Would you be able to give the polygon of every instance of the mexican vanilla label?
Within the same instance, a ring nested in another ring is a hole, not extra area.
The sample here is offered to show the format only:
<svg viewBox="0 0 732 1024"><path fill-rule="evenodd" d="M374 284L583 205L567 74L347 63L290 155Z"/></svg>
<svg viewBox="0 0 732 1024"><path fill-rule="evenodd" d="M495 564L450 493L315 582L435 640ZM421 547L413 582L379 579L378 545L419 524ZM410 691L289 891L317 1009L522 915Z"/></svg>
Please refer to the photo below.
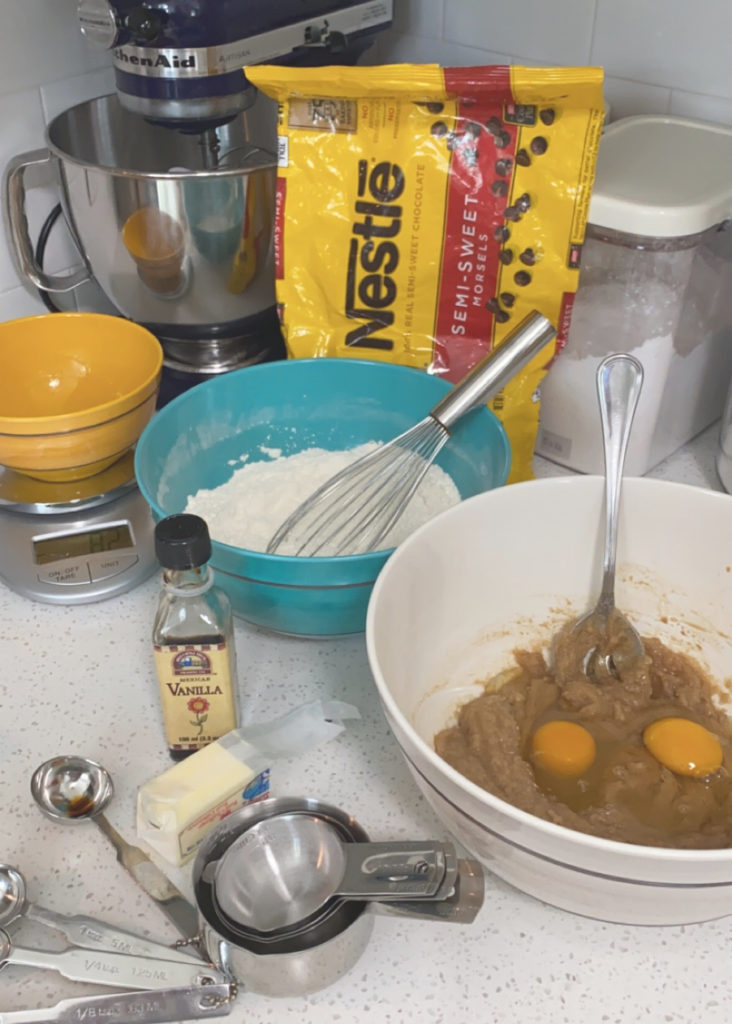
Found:
<svg viewBox="0 0 732 1024"><path fill-rule="evenodd" d="M154 645L154 656L160 692L167 742L171 751L193 751L205 746L236 727L236 708L229 647L225 642L205 644Z"/></svg>

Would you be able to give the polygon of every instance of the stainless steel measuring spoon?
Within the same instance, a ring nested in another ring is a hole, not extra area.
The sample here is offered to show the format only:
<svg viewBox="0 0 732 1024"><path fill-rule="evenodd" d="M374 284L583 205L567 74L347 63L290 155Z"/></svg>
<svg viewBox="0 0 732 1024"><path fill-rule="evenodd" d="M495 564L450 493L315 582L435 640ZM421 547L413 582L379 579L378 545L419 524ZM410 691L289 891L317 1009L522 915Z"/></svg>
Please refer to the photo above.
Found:
<svg viewBox="0 0 732 1024"><path fill-rule="evenodd" d="M0 1013L0 1024L79 1024L83 1021L111 1020L116 1024L160 1024L197 1019L206 1019L230 1014L233 1006L229 984L212 985L158 990L154 992L133 992L67 999L49 1008Z"/></svg>
<svg viewBox="0 0 732 1024"><path fill-rule="evenodd" d="M0 928L6 928L16 920L25 917L62 932L75 946L90 949L106 950L192 964L196 962L195 952L166 946L114 927L91 917L80 915L64 915L31 903L28 899L25 880L21 872L11 865L0 864Z"/></svg>
<svg viewBox="0 0 732 1024"><path fill-rule="evenodd" d="M192 961L190 965L178 962L139 957L107 951L90 951L74 948L54 952L15 946L6 932L0 928L0 969L8 964L37 967L56 971L69 979L119 988L142 989L159 989L200 985L205 983L218 984L227 981L223 974L205 964Z"/></svg>
<svg viewBox="0 0 732 1024"><path fill-rule="evenodd" d="M59 756L46 761L34 772L31 782L32 796L43 813L52 820L63 823L93 821L114 846L118 861L130 873L137 883L157 904L184 937L190 939L198 933L198 916L195 908L142 850L128 843L102 814L114 792L111 776L101 765L87 758L75 756Z"/></svg>

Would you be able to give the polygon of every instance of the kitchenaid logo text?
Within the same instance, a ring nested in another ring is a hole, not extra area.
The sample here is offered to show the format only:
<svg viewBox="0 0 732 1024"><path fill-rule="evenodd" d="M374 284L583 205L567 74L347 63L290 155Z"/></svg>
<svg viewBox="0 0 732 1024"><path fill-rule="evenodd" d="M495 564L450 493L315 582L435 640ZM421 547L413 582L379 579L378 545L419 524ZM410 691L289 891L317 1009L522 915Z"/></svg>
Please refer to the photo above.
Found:
<svg viewBox="0 0 732 1024"><path fill-rule="evenodd" d="M374 166L369 174L367 161L361 160L358 165L358 197L354 209L355 215L349 249L346 284L345 311L348 318L362 322L346 334L347 346L370 348L391 351L395 343L389 338L377 336L377 332L390 327L394 321L393 306L397 296L397 287L393 275L399 263L400 253L396 240L402 226L402 205L394 205L405 189L405 175L398 165L385 161Z"/></svg>
<svg viewBox="0 0 732 1024"><path fill-rule="evenodd" d="M170 51L166 53L158 50L154 56L139 56L133 53L128 53L122 48L118 48L113 51L113 57L118 62L143 68L196 69L196 53Z"/></svg>

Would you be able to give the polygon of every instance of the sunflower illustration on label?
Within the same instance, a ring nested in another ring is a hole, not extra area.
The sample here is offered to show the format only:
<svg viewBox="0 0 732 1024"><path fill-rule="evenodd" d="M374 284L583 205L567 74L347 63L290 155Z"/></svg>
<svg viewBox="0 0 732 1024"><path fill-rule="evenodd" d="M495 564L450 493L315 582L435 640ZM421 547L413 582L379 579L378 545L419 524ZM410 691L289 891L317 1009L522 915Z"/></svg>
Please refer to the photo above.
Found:
<svg viewBox="0 0 732 1024"><path fill-rule="evenodd" d="M190 723L198 729L198 736L202 734L205 723L208 717L207 712L210 706L208 701L202 697L194 697L189 700L187 704L188 709L196 716Z"/></svg>
<svg viewBox="0 0 732 1024"><path fill-rule="evenodd" d="M167 742L171 751L190 752L199 749L235 728L237 723L234 684L229 646L224 642L154 645L154 653Z"/></svg>

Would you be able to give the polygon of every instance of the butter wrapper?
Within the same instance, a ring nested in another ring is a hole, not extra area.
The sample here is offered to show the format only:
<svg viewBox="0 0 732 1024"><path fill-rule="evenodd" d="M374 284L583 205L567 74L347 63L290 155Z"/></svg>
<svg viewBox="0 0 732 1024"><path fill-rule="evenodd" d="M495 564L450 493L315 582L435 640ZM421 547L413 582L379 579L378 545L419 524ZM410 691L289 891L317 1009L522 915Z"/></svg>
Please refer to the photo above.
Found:
<svg viewBox="0 0 732 1024"><path fill-rule="evenodd" d="M137 800L137 835L171 865L181 866L193 856L205 837L215 825L239 808L269 795L271 765L275 760L301 755L340 734L345 728L342 720L360 717L358 709L344 702L319 700L305 704L270 722L241 727L226 734L140 787Z"/></svg>

